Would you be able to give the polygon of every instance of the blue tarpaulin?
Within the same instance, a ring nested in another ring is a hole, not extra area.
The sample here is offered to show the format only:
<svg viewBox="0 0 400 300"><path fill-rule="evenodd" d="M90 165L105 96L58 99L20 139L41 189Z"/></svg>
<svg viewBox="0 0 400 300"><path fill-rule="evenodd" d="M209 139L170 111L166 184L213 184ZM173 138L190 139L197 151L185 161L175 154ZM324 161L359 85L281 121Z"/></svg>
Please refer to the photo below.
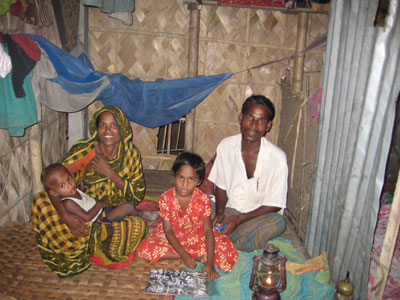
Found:
<svg viewBox="0 0 400 300"><path fill-rule="evenodd" d="M41 36L29 34L48 55L59 77L50 80L57 83L70 94L84 94L99 88L104 80L109 79L109 84L105 86L95 100L101 100L104 105L114 105L120 107L126 114L129 120L150 128L166 125L177 120L188 113L202 101L220 84L231 77L234 73L225 73L207 76L200 76L171 80L158 79L154 81L143 81L139 79L130 79L121 73L109 74L94 70L85 56L77 58L65 52Z"/></svg>

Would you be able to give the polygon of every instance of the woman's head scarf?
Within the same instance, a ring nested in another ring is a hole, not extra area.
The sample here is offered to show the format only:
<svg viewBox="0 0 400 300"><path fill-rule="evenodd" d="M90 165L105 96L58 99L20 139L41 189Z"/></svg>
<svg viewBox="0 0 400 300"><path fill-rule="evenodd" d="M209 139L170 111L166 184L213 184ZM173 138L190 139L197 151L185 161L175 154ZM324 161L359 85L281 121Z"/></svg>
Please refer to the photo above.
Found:
<svg viewBox="0 0 400 300"><path fill-rule="evenodd" d="M97 121L100 115L105 112L110 112L118 125L121 138L116 157L111 160L101 154L118 174L121 177L126 181L125 189L122 193L109 178L102 174L95 171L90 163L74 175L76 183L83 179L84 190L82 191L99 200L107 198L111 202L120 202L116 198L126 197L128 201L131 200L137 202L141 200L143 195L137 197L137 190L144 191L144 182L140 159L140 154L132 142L132 131L129 121L123 111L119 108L115 106L104 106L96 111L92 117L89 125L90 139L81 141L74 144L69 152L63 162L66 165L73 163L83 158L93 150L99 142L97 127Z"/></svg>

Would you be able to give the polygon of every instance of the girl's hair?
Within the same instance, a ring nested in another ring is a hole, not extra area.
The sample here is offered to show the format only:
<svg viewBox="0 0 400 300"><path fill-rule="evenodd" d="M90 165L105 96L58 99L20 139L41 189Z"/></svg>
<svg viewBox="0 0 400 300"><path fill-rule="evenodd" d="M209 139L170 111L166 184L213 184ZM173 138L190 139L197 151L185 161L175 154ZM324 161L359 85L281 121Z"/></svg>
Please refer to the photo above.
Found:
<svg viewBox="0 0 400 300"><path fill-rule="evenodd" d="M184 152L177 156L177 157L172 167L172 169L175 176L176 172L183 166L188 165L192 167L196 172L199 178L199 183L200 185L203 181L205 177L205 164L202 158L198 155L194 153L188 152Z"/></svg>

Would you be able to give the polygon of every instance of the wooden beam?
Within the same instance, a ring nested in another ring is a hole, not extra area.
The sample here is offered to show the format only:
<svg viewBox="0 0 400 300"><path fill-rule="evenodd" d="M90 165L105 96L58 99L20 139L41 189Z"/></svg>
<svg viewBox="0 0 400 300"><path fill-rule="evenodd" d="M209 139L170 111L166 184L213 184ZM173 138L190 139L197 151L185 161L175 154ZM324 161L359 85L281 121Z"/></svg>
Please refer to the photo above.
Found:
<svg viewBox="0 0 400 300"><path fill-rule="evenodd" d="M374 286L372 290L372 295L371 300L379 299L383 298L384 289L386 285L388 275L390 268L394 250L399 230L400 224L400 172L399 172L390 214L381 253L374 280Z"/></svg>
<svg viewBox="0 0 400 300"><path fill-rule="evenodd" d="M297 39L296 46L296 54L305 49L308 27L309 13L301 13L298 17ZM295 59L294 70L293 87L296 93L300 93L302 89L303 75L304 71L304 67L305 53L297 55Z"/></svg>
<svg viewBox="0 0 400 300"><path fill-rule="evenodd" d="M217 0L203 0L201 1L202 5L216 6L227 7L236 7L240 8L259 9L270 10L279 11L283 13L292 14L297 14L305 12L309 13L324 14L328 14L329 12L328 10L320 9L318 10L310 8L293 8L289 9L284 7L259 6L254 5L250 5L228 4L218 4ZM183 0L184 5L185 4L189 4L198 2L198 0Z"/></svg>
<svg viewBox="0 0 400 300"><path fill-rule="evenodd" d="M33 195L41 191L44 191L44 188L41 182L42 162L41 138L41 133L39 124L37 123L30 128L29 135L29 142L31 162L31 169L32 187L32 191Z"/></svg>
<svg viewBox="0 0 400 300"><path fill-rule="evenodd" d="M189 39L188 68L188 77L192 77L197 76L198 72L198 55L199 43L200 21L200 10L201 6L194 4L189 4L188 8L190 11ZM191 112L186 115L185 132L185 138L184 149L187 151L194 152L195 147L194 143L195 135L195 108Z"/></svg>

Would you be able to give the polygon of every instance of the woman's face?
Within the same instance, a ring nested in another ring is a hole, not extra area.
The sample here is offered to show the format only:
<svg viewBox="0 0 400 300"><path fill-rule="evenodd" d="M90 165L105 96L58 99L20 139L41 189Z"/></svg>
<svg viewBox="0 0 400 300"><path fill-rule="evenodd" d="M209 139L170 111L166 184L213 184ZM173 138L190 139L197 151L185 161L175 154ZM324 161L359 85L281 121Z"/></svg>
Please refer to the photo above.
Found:
<svg viewBox="0 0 400 300"><path fill-rule="evenodd" d="M118 125L113 116L110 112L103 112L98 118L98 123L97 132L98 130L99 143L103 144L105 146L111 146L119 143L120 141L120 135Z"/></svg>

